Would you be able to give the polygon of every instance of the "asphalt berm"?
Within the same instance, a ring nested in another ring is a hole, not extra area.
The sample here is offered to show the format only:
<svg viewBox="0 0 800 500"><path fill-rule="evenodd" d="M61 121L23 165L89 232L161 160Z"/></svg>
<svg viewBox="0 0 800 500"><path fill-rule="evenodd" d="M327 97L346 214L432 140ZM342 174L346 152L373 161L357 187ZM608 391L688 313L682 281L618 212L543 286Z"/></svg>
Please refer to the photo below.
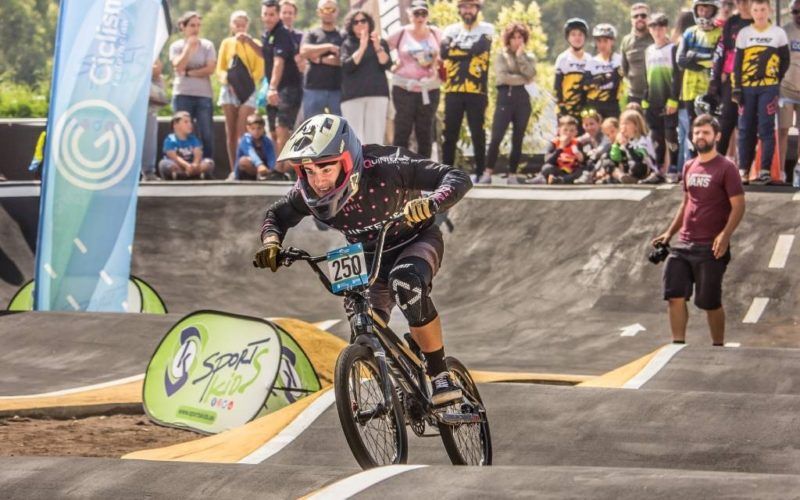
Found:
<svg viewBox="0 0 800 500"><path fill-rule="evenodd" d="M439 439L412 439L409 462L431 467L403 471L373 485L359 475L361 497L390 498L432 494L448 498L500 496L635 498L644 497L791 498L800 492L800 375L797 364L800 342L800 278L792 271L800 266L800 251L792 247L782 268L769 267L777 238L800 233L800 199L792 192L747 191L747 214L733 241L733 259L724 285L729 347L711 350L704 318L692 307L688 347L645 363L653 372L631 391L613 383L599 387L487 384L479 386L490 412L496 467L451 469ZM593 379L649 355L667 343L669 335L660 289L660 268L646 261L647 241L667 225L681 197L679 188L478 189L447 214L453 230L445 229L446 255L432 294L445 326L447 350L475 370L561 374ZM340 301L326 293L306 267L298 265L275 274L253 269L250 263L264 209L276 197L276 186L250 187L243 193L224 185L148 187L139 199L133 270L164 297L170 316L81 314L21 313L0 316L0 381L0 396L42 393L140 375L165 329L188 311L209 308L262 317L293 317L312 322L344 318ZM208 496L220 492L287 498L308 494L358 472L331 405L309 428L258 466L102 459L0 458L0 483L11 498L119 498ZM32 186L21 186L14 196L0 195L0 303L7 303L18 287L32 277L36 195ZM319 254L341 243L341 238L306 221L293 232L288 243ZM770 299L752 323L754 298ZM346 339L345 323L341 322L330 331Z"/></svg>

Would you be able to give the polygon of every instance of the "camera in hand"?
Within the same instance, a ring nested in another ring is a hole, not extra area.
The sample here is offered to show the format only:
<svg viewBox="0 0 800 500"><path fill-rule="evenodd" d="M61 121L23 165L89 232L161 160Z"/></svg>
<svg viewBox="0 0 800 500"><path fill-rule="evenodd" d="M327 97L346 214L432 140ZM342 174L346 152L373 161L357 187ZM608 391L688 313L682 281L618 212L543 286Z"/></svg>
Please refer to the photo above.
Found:
<svg viewBox="0 0 800 500"><path fill-rule="evenodd" d="M652 264L658 264L664 261L668 257L670 250L669 244L659 242L655 243L654 247L648 255L648 259Z"/></svg>

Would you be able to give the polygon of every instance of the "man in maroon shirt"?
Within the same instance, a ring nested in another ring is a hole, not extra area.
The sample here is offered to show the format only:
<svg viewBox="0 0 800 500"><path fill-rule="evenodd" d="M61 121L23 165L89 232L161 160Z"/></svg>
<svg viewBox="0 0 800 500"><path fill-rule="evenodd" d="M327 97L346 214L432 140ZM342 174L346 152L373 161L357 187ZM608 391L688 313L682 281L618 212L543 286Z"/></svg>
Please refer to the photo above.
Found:
<svg viewBox="0 0 800 500"><path fill-rule="evenodd" d="M699 156L685 163L683 175L683 200L669 228L662 234L652 240L654 246L658 243L667 244L673 235L679 231L679 243L673 246L667 259L663 275L664 299L669 301L669 314L673 343L684 344L688 318L687 301L695 291L695 305L706 311L713 346L724 345L725 316L721 301L723 276L731 257L729 248L730 238L743 217L745 209L744 193L738 169L731 161L717 153L716 144L720 138L720 125L711 115L705 114L697 117L693 124L692 141Z"/></svg>

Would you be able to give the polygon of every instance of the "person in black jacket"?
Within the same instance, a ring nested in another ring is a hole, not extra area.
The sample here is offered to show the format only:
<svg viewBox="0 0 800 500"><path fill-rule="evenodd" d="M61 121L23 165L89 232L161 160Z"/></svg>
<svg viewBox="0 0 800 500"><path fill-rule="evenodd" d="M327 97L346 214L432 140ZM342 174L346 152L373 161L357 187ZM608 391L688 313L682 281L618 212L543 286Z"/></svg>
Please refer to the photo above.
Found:
<svg viewBox="0 0 800 500"><path fill-rule="evenodd" d="M389 89L386 72L392 65L388 43L382 39L373 19L367 12L357 9L350 13L345 22L346 37L340 51L342 67L342 91L341 102L342 114L361 141L367 144L384 143L389 99Z"/></svg>
<svg viewBox="0 0 800 500"><path fill-rule="evenodd" d="M393 228L388 232L377 280L369 291L372 307L384 322L388 322L392 307L397 304L409 323L411 335L424 353L433 388L431 400L437 406L449 403L461 397L461 390L454 384L445 364L441 322L430 295L433 277L439 269L444 249L442 235L434 220L435 214L451 207L461 199L472 186L469 177L461 170L425 158L401 147L374 145L363 146L344 118L322 114L306 120L290 138L279 159L288 163L296 170L298 181L290 192L267 209L261 233L263 248L257 252L254 263L259 267L277 270L282 241L289 229L310 215L323 224L344 234L349 243L361 243L366 253L374 252L378 235L385 222L397 212L404 211L407 222ZM421 197L422 190L431 194Z"/></svg>

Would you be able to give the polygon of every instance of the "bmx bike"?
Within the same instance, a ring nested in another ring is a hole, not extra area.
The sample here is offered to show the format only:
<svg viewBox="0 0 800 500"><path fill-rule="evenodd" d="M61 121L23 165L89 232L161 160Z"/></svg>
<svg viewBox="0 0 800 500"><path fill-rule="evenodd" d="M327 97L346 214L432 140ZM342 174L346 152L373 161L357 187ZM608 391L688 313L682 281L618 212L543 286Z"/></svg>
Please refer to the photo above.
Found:
<svg viewBox="0 0 800 500"><path fill-rule="evenodd" d="M404 219L404 215L399 213L392 216L380 229L369 274L362 246L358 244L338 249L321 256L312 256L304 250L290 247L282 250L278 257L279 264L288 267L296 261L306 261L331 293L347 298L352 305L350 344L340 353L335 367L334 388L338 414L348 445L361 468L406 463L408 455L407 424L418 437L440 436L451 462L456 465L492 465L492 447L487 413L476 385L465 366L454 357L446 357L446 365L454 380L462 389L462 400L437 408L430 401L430 382L426 374L423 352L407 332L402 341L373 310L370 303L368 290L378 277L387 230ZM321 267L323 261L328 263L330 278Z"/></svg>

